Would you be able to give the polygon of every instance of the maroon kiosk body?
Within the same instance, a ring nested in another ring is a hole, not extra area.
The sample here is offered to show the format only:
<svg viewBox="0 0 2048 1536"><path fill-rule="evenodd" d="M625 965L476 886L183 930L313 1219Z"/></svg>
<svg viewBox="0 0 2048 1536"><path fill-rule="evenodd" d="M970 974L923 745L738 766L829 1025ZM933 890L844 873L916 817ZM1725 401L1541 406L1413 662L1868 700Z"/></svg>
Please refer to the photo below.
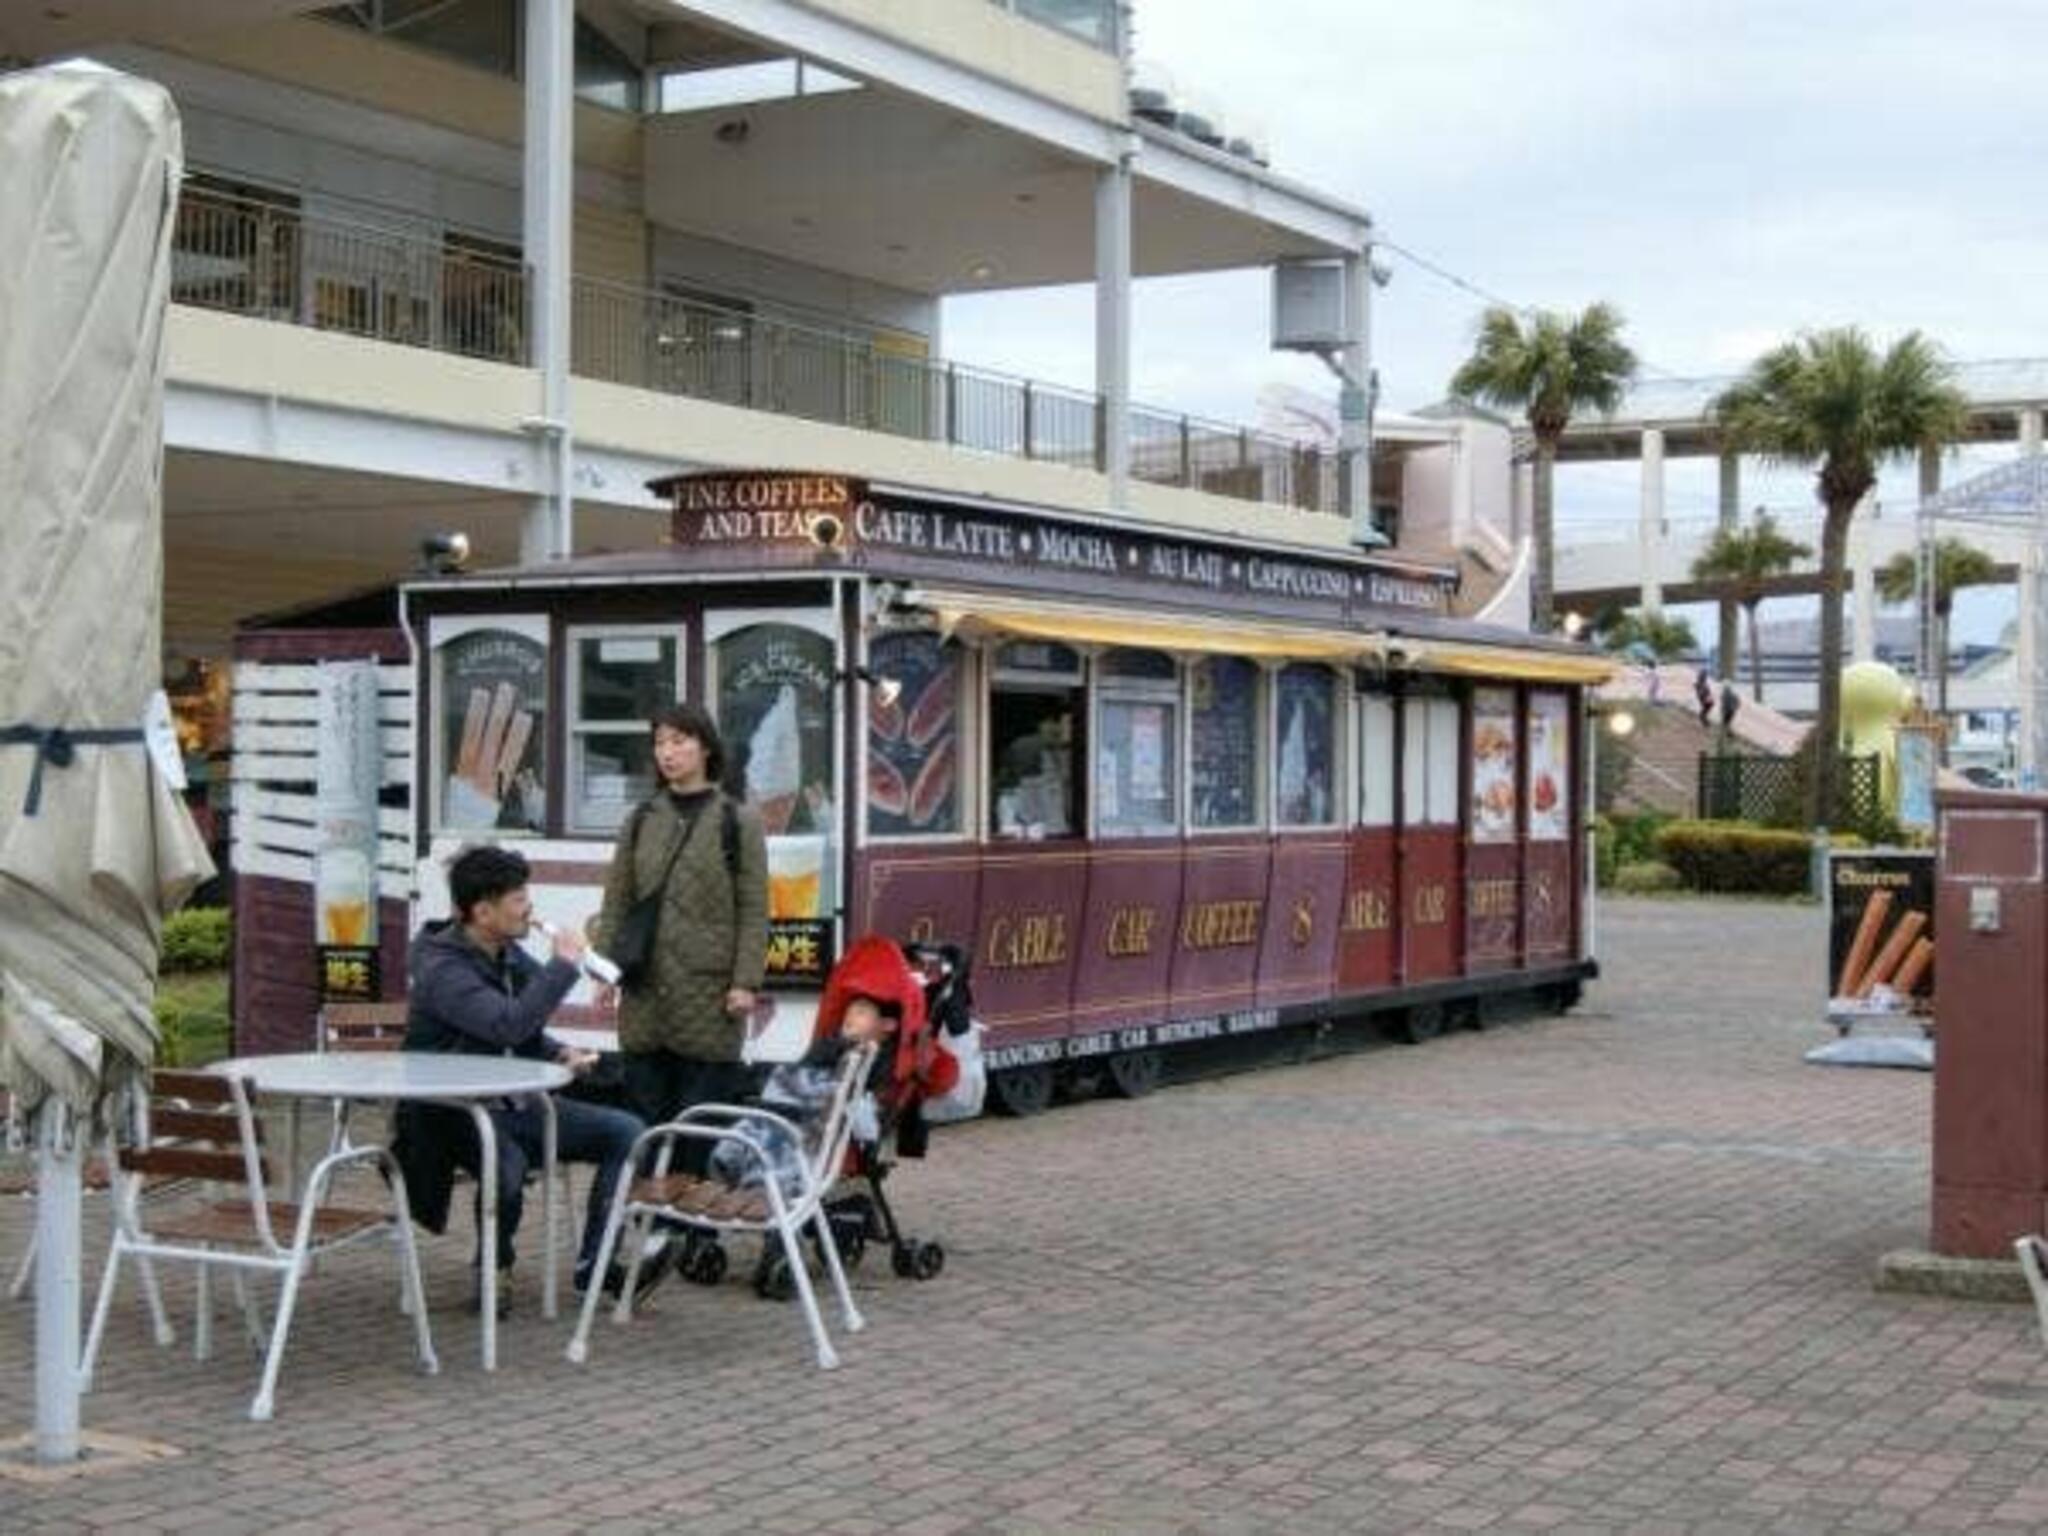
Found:
<svg viewBox="0 0 2048 1536"><path fill-rule="evenodd" d="M769 835L770 988L811 989L853 936L951 942L968 954L999 1105L1026 1111L1048 1102L1061 1077L1102 1074L1128 1092L1154 1081L1162 1054L1201 1042L1380 1022L1414 1037L1493 1005L1569 1006L1588 977L1585 692L1608 668L1582 647L1454 617L1452 568L1346 546L1279 548L819 474L769 472L678 476L656 485L675 510L661 548L411 581L396 600L415 667L405 810L422 879L461 842L493 837L528 849L540 908L559 923L588 915L618 826L655 786L645 720L676 697L707 703L728 745L728 790L758 810ZM382 967L387 996L403 987L402 956ZM292 942L281 917L266 942Z"/></svg>

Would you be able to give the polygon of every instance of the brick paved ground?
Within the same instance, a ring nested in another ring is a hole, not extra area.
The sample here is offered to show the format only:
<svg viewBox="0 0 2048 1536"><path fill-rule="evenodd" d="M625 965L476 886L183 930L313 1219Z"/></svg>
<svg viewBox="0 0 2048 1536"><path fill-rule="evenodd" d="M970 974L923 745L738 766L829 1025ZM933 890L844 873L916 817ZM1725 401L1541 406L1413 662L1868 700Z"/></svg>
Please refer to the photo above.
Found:
<svg viewBox="0 0 2048 1536"><path fill-rule="evenodd" d="M870 1260L859 1282L871 1323L833 1377L811 1369L793 1315L732 1282L714 1294L678 1286L625 1332L601 1325L587 1369L561 1359L566 1330L524 1314L507 1328L502 1374L482 1376L461 1295L464 1241L429 1246L442 1377L411 1376L406 1334L365 1254L320 1275L269 1427L242 1419L256 1364L231 1346L208 1366L152 1349L132 1299L121 1306L91 1424L173 1443L185 1455L147 1473L104 1475L37 1492L0 1483L0 1529L275 1530L480 1528L782 1531L1141 1530L1975 1531L2048 1529L2048 1370L2025 1308L1874 1294L1875 1257L1925 1236L1929 1080L1920 1074L1806 1068L1823 935L1817 911L1779 906L1616 902L1602 912L1610 974L1576 1015L1351 1056L951 1132L897 1184L904 1205L952 1249L946 1276L920 1288ZM27 1426L29 1310L0 1312L0 1426ZM21 1212L0 1216L0 1253L20 1240Z"/></svg>

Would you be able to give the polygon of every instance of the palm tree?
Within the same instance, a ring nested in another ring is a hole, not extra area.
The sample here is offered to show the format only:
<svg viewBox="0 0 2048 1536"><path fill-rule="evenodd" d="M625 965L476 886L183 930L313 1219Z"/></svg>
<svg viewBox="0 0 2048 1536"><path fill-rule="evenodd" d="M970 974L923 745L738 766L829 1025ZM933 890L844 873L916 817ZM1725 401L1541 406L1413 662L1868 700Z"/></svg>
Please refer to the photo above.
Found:
<svg viewBox="0 0 2048 1536"><path fill-rule="evenodd" d="M1934 545L1933 592L1937 713L1947 716L1949 624L1956 592L1965 587L1993 584L2000 579L1997 564L1987 552L1958 538L1943 537ZM1917 559L1914 551L1901 551L1875 573L1876 591L1886 603L1897 604L1913 600L1917 594Z"/></svg>
<svg viewBox="0 0 2048 1536"><path fill-rule="evenodd" d="M1481 320L1473 352L1456 372L1449 388L1456 397L1524 411L1536 443L1532 529L1534 560L1530 586L1532 626L1540 634L1551 629L1553 600L1553 469L1558 443L1576 411L1588 407L1612 414L1637 370L1636 355L1621 341L1622 317L1613 306L1596 302L1575 317L1542 310L1529 314L1526 327L1512 308L1488 308Z"/></svg>
<svg viewBox="0 0 2048 1536"><path fill-rule="evenodd" d="M1881 355L1860 328L1846 327L1806 334L1763 355L1714 404L1727 447L1791 466L1817 464L1816 493L1825 510L1821 546L1821 621L1817 741L1822 763L1834 765L1840 734L1840 661L1842 645L1842 589L1848 535L1855 508L1876 484L1879 463L1956 439L1966 424L1969 402L1953 384L1938 348L1917 332L1909 333ZM1837 774L1827 771L1812 774L1808 806L1812 826L1832 826Z"/></svg>
<svg viewBox="0 0 2048 1536"><path fill-rule="evenodd" d="M1601 648L1614 654L1647 655L1659 663L1681 659L1697 650L1697 641L1689 622L1681 617L1637 610L1630 610L1603 615L1596 632Z"/></svg>
<svg viewBox="0 0 2048 1536"><path fill-rule="evenodd" d="M1698 582L1719 588L1722 596L1738 602L1746 613L1752 689L1756 702L1764 700L1761 650L1758 637L1758 608L1773 581L1799 561L1811 557L1811 548L1784 535L1773 516L1759 508L1751 528L1719 527L1704 551L1693 561L1692 576ZM1733 657L1721 657L1724 673L1733 676Z"/></svg>

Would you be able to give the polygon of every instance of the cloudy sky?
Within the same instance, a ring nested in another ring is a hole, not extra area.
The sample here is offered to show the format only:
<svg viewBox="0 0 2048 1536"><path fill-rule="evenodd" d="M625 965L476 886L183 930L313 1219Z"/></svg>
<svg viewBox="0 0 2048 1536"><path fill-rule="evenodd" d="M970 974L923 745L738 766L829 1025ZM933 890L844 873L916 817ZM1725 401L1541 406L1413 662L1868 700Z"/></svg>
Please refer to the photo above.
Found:
<svg viewBox="0 0 2048 1536"><path fill-rule="evenodd" d="M1520 305L1571 308L1602 298L1619 305L1648 368L1677 376L1727 373L1800 328L1857 322L1884 339L1917 326L1960 359L2048 355L2048 120L2039 85L2048 50L2048 3L2038 0L1362 0L1138 0L1138 57L1163 65L1177 91L1210 95L1231 125L1263 132L1276 170L1368 208L1385 237ZM1253 273L1139 284L1133 385L1139 399L1251 423L1264 382L1328 388L1318 364L1267 352L1267 279ZM949 302L944 346L952 356L1079 384L1092 381L1092 299L1085 288ZM1387 405L1398 410L1436 400L1468 344L1482 302L1394 255L1394 282L1377 297L1374 347ZM1636 467L1623 463L1567 472L1560 482L1561 518L1603 520L1635 512ZM1715 506L1711 465L1673 465L1668 492L1671 516L1710 514ZM1744 501L1800 506L1811 493L1804 477L1752 475ZM1910 475L1887 488L1910 496Z"/></svg>

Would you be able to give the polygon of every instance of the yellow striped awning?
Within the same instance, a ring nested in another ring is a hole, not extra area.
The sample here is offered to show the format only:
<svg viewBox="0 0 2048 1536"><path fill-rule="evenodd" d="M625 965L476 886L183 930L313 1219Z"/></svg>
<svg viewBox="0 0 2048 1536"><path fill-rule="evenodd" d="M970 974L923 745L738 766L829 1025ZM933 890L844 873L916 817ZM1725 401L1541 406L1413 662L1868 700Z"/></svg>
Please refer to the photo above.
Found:
<svg viewBox="0 0 2048 1536"><path fill-rule="evenodd" d="M1460 676L1487 677L1526 681L1595 685L1607 681L1619 669L1611 658L1594 653L1574 654L1516 647L1419 640L1402 642L1405 666L1413 670Z"/></svg>
<svg viewBox="0 0 2048 1536"><path fill-rule="evenodd" d="M1130 647L1179 652L1347 662L1385 655L1385 634L1323 629L1220 615L1213 617L917 585L904 594L905 604L934 614L944 634L965 639L1004 637L1052 640L1070 644Z"/></svg>

